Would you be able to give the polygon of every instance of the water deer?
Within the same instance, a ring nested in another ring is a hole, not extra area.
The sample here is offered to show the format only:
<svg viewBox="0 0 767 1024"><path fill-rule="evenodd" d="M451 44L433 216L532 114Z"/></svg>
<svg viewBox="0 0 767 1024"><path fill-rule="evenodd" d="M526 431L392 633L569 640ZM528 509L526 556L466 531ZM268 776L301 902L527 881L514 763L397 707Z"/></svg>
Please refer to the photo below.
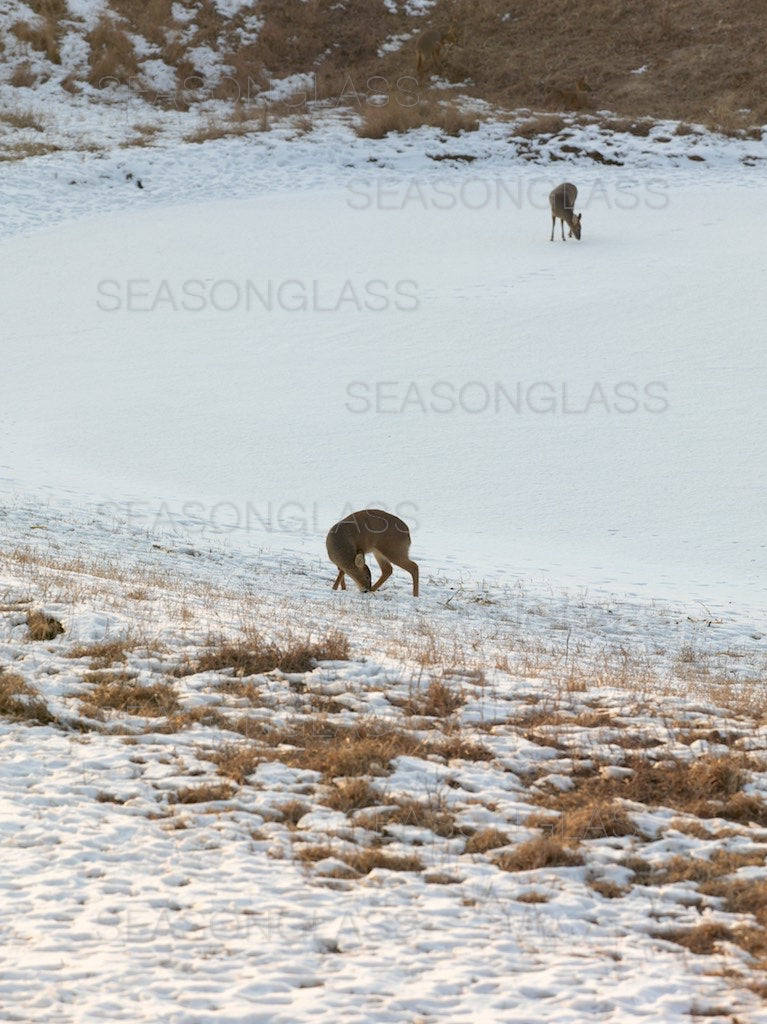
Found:
<svg viewBox="0 0 767 1024"><path fill-rule="evenodd" d="M445 29L434 28L423 32L418 38L416 43L417 63L417 76L420 77L428 62L435 71L440 69L442 49L444 45L452 45L458 42L454 26L450 25Z"/></svg>
<svg viewBox="0 0 767 1024"><path fill-rule="evenodd" d="M399 566L411 574L413 585L413 596L419 596L419 566L408 557L411 540L409 529L404 521L391 513L376 509L366 509L351 514L334 525L327 534L326 545L329 558L340 569L332 589L346 589L345 575L349 575L363 592L377 591L392 573L392 564ZM381 570L381 576L374 585L364 556L369 553L373 554Z"/></svg>
<svg viewBox="0 0 767 1024"><path fill-rule="evenodd" d="M569 237L575 236L580 241L581 235L581 214L574 215L574 206L577 195L577 187L571 183L566 182L559 185L552 190L549 197L552 217L552 229L550 241L554 241L554 231L557 218L561 220L562 240L566 240L564 230L565 222L569 228Z"/></svg>

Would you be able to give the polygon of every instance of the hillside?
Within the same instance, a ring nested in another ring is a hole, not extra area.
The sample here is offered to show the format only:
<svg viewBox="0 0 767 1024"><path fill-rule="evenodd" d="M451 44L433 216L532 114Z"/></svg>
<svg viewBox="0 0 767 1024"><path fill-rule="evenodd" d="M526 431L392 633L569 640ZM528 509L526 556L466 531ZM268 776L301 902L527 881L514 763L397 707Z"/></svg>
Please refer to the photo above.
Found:
<svg viewBox="0 0 767 1024"><path fill-rule="evenodd" d="M195 112L202 118L196 129L199 138L264 129L274 117L291 113L307 116L322 107L373 117L373 132L427 123L467 128L491 106L501 110L529 110L543 115L577 110L582 117L647 134L646 117L698 124L731 134L759 138L767 117L763 75L767 12L762 4L725 5L715 0L652 0L633 7L616 0L562 5L551 0L511 7L495 1L418 3L375 0L363 4L264 0L258 4L124 0L67 4L67 0L9 0L0 16L3 31L0 82L0 120L12 128L29 128L39 133L16 152L29 155L56 146L45 134L63 101L71 128L91 105L118 105L137 120L136 144L148 144L159 129L153 114ZM454 24L458 43L446 50L438 78L430 72L414 80L416 38L426 26ZM473 118L461 119L468 103ZM42 98L48 110L34 108ZM385 126L378 123L385 105ZM580 80L588 91L575 89Z"/></svg>

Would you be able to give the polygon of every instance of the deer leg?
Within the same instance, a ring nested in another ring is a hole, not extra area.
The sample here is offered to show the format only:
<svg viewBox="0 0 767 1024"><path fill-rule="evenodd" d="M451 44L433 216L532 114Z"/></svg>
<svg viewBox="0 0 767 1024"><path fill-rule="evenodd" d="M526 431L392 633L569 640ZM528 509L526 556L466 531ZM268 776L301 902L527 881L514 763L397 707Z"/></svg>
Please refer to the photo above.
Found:
<svg viewBox="0 0 767 1024"><path fill-rule="evenodd" d="M413 583L413 596L419 596L419 568L416 562L406 558L399 560L394 559L394 564L405 570L411 575Z"/></svg>
<svg viewBox="0 0 767 1024"><path fill-rule="evenodd" d="M552 214L552 229L551 234L550 241L554 241L554 234L556 221L556 217Z"/></svg>
<svg viewBox="0 0 767 1024"><path fill-rule="evenodd" d="M562 241L566 241L564 229L564 219L561 219L561 229Z"/></svg>
<svg viewBox="0 0 767 1024"><path fill-rule="evenodd" d="M333 590L336 590L339 586L342 590L346 589L345 579L345 575L344 570L340 570L336 579L333 585Z"/></svg>
<svg viewBox="0 0 767 1024"><path fill-rule="evenodd" d="M381 571L381 575L379 579L371 589L373 592L378 590L389 577L392 573L392 565L389 560L374 551L373 553Z"/></svg>

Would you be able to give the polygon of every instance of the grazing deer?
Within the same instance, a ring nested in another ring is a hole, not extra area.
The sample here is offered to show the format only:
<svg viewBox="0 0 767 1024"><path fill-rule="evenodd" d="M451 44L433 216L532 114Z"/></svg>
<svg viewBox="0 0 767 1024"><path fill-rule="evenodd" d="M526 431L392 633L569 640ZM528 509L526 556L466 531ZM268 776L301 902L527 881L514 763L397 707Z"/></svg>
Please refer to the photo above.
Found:
<svg viewBox="0 0 767 1024"><path fill-rule="evenodd" d="M581 76L573 88L554 88L549 91L548 98L551 103L566 110L578 110L591 109L593 105L589 98L589 94L594 91L586 80L585 76Z"/></svg>
<svg viewBox="0 0 767 1024"><path fill-rule="evenodd" d="M418 565L409 558L409 550L411 541L409 529L405 522L393 514L378 509L368 509L353 513L334 525L327 535L326 544L329 559L340 569L332 589L346 589L344 576L348 574L363 592L377 591L392 573L392 563L408 571L413 579L413 595L418 596L419 572ZM365 561L365 555L372 552L382 572L379 579L373 586L370 570Z"/></svg>
<svg viewBox="0 0 767 1024"><path fill-rule="evenodd" d="M416 43L417 61L417 76L420 78L422 72L425 68L428 61L434 70L440 70L442 46L447 45L453 45L458 41L454 27L450 25L447 29L431 29L426 31L419 36Z"/></svg>
<svg viewBox="0 0 767 1024"><path fill-rule="evenodd" d="M569 237L575 236L579 241L581 237L581 214L574 215L574 206L577 195L577 189L575 185L567 182L559 185L549 195L552 218L552 230L550 240L554 241L554 231L557 217L561 220L562 240L565 240L564 226L566 222L569 229Z"/></svg>

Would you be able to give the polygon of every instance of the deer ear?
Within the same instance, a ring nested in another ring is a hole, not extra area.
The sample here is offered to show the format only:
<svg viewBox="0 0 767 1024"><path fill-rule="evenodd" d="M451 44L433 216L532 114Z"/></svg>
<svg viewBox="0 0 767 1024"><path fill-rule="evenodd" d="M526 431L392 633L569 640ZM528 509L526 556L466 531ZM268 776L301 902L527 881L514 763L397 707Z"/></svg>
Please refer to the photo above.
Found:
<svg viewBox="0 0 767 1024"><path fill-rule="evenodd" d="M358 553L355 558L355 566L359 569L363 569L365 566L365 562L364 557L362 553Z"/></svg>

